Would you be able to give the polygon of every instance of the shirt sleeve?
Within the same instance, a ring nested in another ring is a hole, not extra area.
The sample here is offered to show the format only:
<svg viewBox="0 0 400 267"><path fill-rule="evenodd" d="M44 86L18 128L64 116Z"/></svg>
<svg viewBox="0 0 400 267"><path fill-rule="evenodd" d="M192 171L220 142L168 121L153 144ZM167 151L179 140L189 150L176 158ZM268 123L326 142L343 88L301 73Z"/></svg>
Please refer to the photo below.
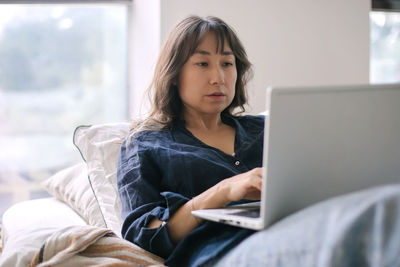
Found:
<svg viewBox="0 0 400 267"><path fill-rule="evenodd" d="M162 174L154 159L154 152L142 142L138 140L132 140L127 147L127 141L123 144L120 151L117 174L119 195L122 203L122 214L124 221L122 228L122 235L125 239L134 243L147 250L164 258L169 256L175 247L169 235L167 226L164 224L158 228L147 228L146 226L155 218L162 221L167 221L176 211L180 207L190 199L179 194L163 190L161 183Z"/></svg>

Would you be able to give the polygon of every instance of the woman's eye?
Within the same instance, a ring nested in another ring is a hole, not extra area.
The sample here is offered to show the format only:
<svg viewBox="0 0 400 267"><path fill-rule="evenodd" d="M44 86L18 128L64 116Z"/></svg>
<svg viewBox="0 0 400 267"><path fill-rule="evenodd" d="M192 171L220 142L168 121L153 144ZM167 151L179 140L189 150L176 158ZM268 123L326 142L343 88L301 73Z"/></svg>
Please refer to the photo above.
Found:
<svg viewBox="0 0 400 267"><path fill-rule="evenodd" d="M223 66L229 67L227 66L233 66L233 63L229 62L225 62L224 64L223 62Z"/></svg>
<svg viewBox="0 0 400 267"><path fill-rule="evenodd" d="M204 62L200 62L198 63L197 64L197 65L203 67L208 66L208 63Z"/></svg>

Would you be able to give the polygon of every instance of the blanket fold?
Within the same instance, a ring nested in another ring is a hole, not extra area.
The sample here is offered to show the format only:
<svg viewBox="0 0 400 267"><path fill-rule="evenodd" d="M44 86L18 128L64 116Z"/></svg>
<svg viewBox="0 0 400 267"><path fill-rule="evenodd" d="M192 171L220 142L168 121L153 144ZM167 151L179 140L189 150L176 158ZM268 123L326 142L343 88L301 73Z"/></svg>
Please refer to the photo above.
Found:
<svg viewBox="0 0 400 267"><path fill-rule="evenodd" d="M163 259L117 236L109 229L90 226L71 226L60 230L52 234L35 254L30 264L30 267L36 267L55 266L59 267L68 266L97 266L101 267L112 266L163 266Z"/></svg>

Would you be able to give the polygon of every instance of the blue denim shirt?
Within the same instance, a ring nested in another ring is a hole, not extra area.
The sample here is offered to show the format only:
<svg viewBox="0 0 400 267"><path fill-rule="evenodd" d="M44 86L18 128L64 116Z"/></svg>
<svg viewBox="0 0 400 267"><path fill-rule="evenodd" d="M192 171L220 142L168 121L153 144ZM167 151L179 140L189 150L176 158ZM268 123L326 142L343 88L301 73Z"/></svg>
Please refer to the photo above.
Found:
<svg viewBox="0 0 400 267"><path fill-rule="evenodd" d="M125 141L121 147L119 158L117 176L119 192L122 204L122 214L124 221L122 229L122 237L166 259L165 264L171 266L197 266L203 264L227 251L253 232L253 231L211 222L206 222L194 230L176 245L172 244L166 224L153 230L145 226L155 218L166 222L185 202L225 179L246 172L256 167L262 166L264 116L251 116L233 117L225 115L221 117L223 122L236 128L236 132L234 148L235 154L229 155L220 150L205 144L191 134L185 127L184 121L176 121L169 130L157 131L145 131L135 134L129 142Z"/></svg>

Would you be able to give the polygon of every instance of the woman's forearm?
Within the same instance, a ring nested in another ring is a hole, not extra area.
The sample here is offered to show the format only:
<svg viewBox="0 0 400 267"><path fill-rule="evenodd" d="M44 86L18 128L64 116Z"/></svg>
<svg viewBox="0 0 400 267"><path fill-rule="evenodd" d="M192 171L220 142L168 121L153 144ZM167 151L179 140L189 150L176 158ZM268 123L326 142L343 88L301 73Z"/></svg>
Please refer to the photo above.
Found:
<svg viewBox="0 0 400 267"><path fill-rule="evenodd" d="M225 195L222 191L221 193L222 188L218 184L205 191L187 202L177 210L169 220L168 219L167 225L170 236L173 242L176 244L188 234L197 227L198 227L202 220L194 217L191 213L191 210L212 208L216 208L224 206L230 202L226 200ZM160 226L162 222L156 219L149 224L148 228L155 228Z"/></svg>

